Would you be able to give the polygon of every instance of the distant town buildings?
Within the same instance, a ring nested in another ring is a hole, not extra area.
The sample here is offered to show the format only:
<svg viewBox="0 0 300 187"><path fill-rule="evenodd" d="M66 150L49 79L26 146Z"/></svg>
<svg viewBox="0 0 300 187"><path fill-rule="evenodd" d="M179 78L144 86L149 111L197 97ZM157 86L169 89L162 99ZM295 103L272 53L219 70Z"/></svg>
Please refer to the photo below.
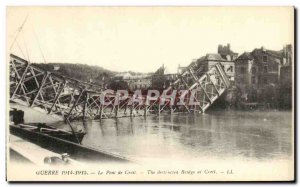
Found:
<svg viewBox="0 0 300 187"><path fill-rule="evenodd" d="M182 74L186 69L186 67L181 67L183 66L178 65L177 72L177 74Z"/></svg>
<svg viewBox="0 0 300 187"><path fill-rule="evenodd" d="M123 80L126 81L128 83L129 89L133 90L140 89L145 89L149 88L152 84L152 78L149 76L133 76L131 77Z"/></svg>
<svg viewBox="0 0 300 187"><path fill-rule="evenodd" d="M241 93L241 97L246 101L253 102L264 100L270 102L279 100L278 90L279 90L283 82L289 82L291 86L291 79L289 78L291 73L290 69L292 62L292 49L291 45L286 45L283 49L279 51L269 50L263 47L255 49L251 52L245 52L238 57L235 62L235 70L236 78L235 82L236 86L240 89Z"/></svg>
<svg viewBox="0 0 300 187"><path fill-rule="evenodd" d="M53 68L54 71L58 71L60 68L60 66L58 65L54 65Z"/></svg>
<svg viewBox="0 0 300 187"><path fill-rule="evenodd" d="M291 106L292 91L292 62L293 58L292 45L285 45L282 50L277 51L266 49L263 47L257 48L250 52L245 52L240 55L232 51L229 44L225 45L219 45L218 48L217 53L209 53L197 59L193 60L193 65L198 66L198 75L204 74L213 66L217 63L221 63L224 70L232 84L231 84L234 89L234 93L239 93L238 99L243 102L255 102L276 103L282 106L289 107ZM165 67L161 66L156 72L147 74L133 74L128 72L116 74L113 80L122 80L128 84L129 89L133 90L138 89L147 89L151 88L158 89L165 89L173 82L185 71L186 67L179 66L176 74L165 74Z"/></svg>
<svg viewBox="0 0 300 187"><path fill-rule="evenodd" d="M118 82L119 81L125 81L123 82L127 83L128 89L132 90L141 89L145 89L149 88L152 84L152 80L151 75L153 74L135 74L128 72L122 72L124 73L119 73L114 76L113 79L113 80Z"/></svg>

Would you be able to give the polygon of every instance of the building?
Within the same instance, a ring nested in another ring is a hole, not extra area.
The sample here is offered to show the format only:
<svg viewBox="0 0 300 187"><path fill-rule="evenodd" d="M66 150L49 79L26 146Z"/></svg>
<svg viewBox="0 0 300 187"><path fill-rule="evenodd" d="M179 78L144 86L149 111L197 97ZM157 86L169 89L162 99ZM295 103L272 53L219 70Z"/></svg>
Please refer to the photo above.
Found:
<svg viewBox="0 0 300 187"><path fill-rule="evenodd" d="M235 78L235 62L231 60L227 60L223 58L222 58L220 54L208 54L204 56L198 59L197 59L196 63L199 69L199 72L205 73L206 72L213 66L218 63L221 63L222 66L230 81L234 82Z"/></svg>
<svg viewBox="0 0 300 187"><path fill-rule="evenodd" d="M218 53L222 58L227 60L228 61L233 61L238 57L238 53L233 52L230 48L230 44L227 44L227 47L226 45L222 46L224 45L219 45L218 48Z"/></svg>
<svg viewBox="0 0 300 187"><path fill-rule="evenodd" d="M151 75L153 74L144 74L138 73L122 72L124 73L119 73L114 76L113 81L114 82L125 82L130 90L143 89L148 89L152 84L152 80Z"/></svg>
<svg viewBox="0 0 300 187"><path fill-rule="evenodd" d="M60 68L60 66L58 65L54 65L53 68L54 71L58 71Z"/></svg>
<svg viewBox="0 0 300 187"><path fill-rule="evenodd" d="M192 62L193 66L197 66L197 75L200 76L205 73L212 67L217 63L221 63L222 66L228 77L230 81L234 82L235 76L235 64L234 60L238 57L238 53L234 53L230 48L230 44L227 44L227 46L218 45L218 53L207 54L204 56L198 59L194 59ZM186 69L188 67L183 67L179 65L177 70L177 74L164 74L164 76L155 76L154 87L165 88L166 88L173 82L177 79L178 79L178 75L182 74Z"/></svg>
<svg viewBox="0 0 300 187"><path fill-rule="evenodd" d="M280 74L280 91L279 95L280 99L280 107L283 108L291 108L292 106L292 89L293 84L292 79L292 66L290 65L283 65L285 66L281 67Z"/></svg>
<svg viewBox="0 0 300 187"><path fill-rule="evenodd" d="M187 67L181 67L179 63L177 70L177 74L181 74L185 71Z"/></svg>
<svg viewBox="0 0 300 187"><path fill-rule="evenodd" d="M152 84L152 80L151 76L147 75L135 75L137 76L132 76L125 79L123 79L128 85L130 90L134 90L139 89L144 90L149 88Z"/></svg>
<svg viewBox="0 0 300 187"><path fill-rule="evenodd" d="M128 72L123 72L119 73L114 76L114 80L121 80L128 79L133 76L132 75L132 74Z"/></svg>
<svg viewBox="0 0 300 187"><path fill-rule="evenodd" d="M292 93L293 87L292 89L293 83L293 69L292 71L293 66L292 59L293 55L292 51L292 47L291 45L287 45L283 50L283 54L286 58L285 57L286 61L282 66L280 70L280 91L279 95L281 99L280 100L280 107L283 108L291 108L292 106Z"/></svg>
<svg viewBox="0 0 300 187"><path fill-rule="evenodd" d="M286 51L291 50L291 46L289 44L288 46L279 51L268 50L263 47L255 49L251 52L245 52L238 57L235 61L235 83L241 93L241 97L246 101L251 102L261 101L262 100L271 102L278 99L278 92L280 84L281 74L281 68L291 63L291 53Z"/></svg>
<svg viewBox="0 0 300 187"><path fill-rule="evenodd" d="M180 67L180 64L177 69L177 73L170 73L166 74L164 65L156 71L151 77L152 79L152 83L151 88L154 89L162 90L168 88L173 82L177 80L179 76L186 67Z"/></svg>
<svg viewBox="0 0 300 187"><path fill-rule="evenodd" d="M159 75L156 74L152 75L152 83L151 88L156 89L162 90L167 88L175 81L179 78L179 74L167 74Z"/></svg>

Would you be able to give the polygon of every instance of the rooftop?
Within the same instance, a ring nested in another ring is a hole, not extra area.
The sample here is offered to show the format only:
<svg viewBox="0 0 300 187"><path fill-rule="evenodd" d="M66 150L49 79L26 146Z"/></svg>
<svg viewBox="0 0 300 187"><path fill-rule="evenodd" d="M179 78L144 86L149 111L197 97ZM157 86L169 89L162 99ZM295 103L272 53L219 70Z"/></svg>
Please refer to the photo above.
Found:
<svg viewBox="0 0 300 187"><path fill-rule="evenodd" d="M221 57L220 54L216 54L212 53L214 54L206 54L206 56L201 57L197 60L200 61L227 61Z"/></svg>
<svg viewBox="0 0 300 187"><path fill-rule="evenodd" d="M244 53L240 55L237 59L238 60L252 60L254 58L250 52L244 52Z"/></svg>

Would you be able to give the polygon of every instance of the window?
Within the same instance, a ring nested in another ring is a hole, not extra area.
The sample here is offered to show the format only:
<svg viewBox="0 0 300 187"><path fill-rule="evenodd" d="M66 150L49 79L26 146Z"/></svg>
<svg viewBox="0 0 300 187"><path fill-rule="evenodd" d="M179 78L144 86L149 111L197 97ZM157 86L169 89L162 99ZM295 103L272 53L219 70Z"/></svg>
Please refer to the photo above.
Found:
<svg viewBox="0 0 300 187"><path fill-rule="evenodd" d="M268 71L268 67L266 66L264 66L264 73L267 73Z"/></svg>
<svg viewBox="0 0 300 187"><path fill-rule="evenodd" d="M263 62L267 62L268 60L268 58L265 54L263 57Z"/></svg>
<svg viewBox="0 0 300 187"><path fill-rule="evenodd" d="M230 66L227 70L227 72L233 72L233 66Z"/></svg>

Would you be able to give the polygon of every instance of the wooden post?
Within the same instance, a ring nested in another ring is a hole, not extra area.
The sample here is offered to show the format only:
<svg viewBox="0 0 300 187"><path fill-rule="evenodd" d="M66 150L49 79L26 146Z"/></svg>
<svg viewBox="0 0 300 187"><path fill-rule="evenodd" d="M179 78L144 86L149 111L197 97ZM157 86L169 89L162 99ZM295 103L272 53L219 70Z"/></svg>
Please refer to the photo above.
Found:
<svg viewBox="0 0 300 187"><path fill-rule="evenodd" d="M83 121L85 121L87 116L87 108L89 96L89 93L87 92L85 92L85 100L83 110Z"/></svg>
<svg viewBox="0 0 300 187"><path fill-rule="evenodd" d="M128 102L124 107L125 107L124 110L124 115L127 116L127 109L128 105L127 107Z"/></svg>
<svg viewBox="0 0 300 187"><path fill-rule="evenodd" d="M100 118L99 116L100 124L101 124L103 112L103 105L104 104L100 103L100 113L99 111Z"/></svg>
<svg viewBox="0 0 300 187"><path fill-rule="evenodd" d="M159 102L158 104L158 116L160 116L161 109L160 104Z"/></svg>
<svg viewBox="0 0 300 187"><path fill-rule="evenodd" d="M116 106L115 107L115 117L116 119L118 117L119 105L120 100L119 102L120 96L119 94L116 94L116 97L115 102L117 98L117 102L118 101ZM113 105L115 105L114 102Z"/></svg>
<svg viewBox="0 0 300 187"><path fill-rule="evenodd" d="M133 102L130 108L130 115L132 118L133 114L133 110L134 104Z"/></svg>
<svg viewBox="0 0 300 187"><path fill-rule="evenodd" d="M170 107L171 111L171 115L173 115L173 103L172 105L173 101L172 103L173 98L171 98Z"/></svg>
<svg viewBox="0 0 300 187"><path fill-rule="evenodd" d="M145 105L144 112L144 116L147 116L148 114L148 107L149 106Z"/></svg>
<svg viewBox="0 0 300 187"><path fill-rule="evenodd" d="M144 106L144 116L147 116L147 109L148 111L147 103L145 101ZM148 100L148 96L146 96L146 101Z"/></svg>

